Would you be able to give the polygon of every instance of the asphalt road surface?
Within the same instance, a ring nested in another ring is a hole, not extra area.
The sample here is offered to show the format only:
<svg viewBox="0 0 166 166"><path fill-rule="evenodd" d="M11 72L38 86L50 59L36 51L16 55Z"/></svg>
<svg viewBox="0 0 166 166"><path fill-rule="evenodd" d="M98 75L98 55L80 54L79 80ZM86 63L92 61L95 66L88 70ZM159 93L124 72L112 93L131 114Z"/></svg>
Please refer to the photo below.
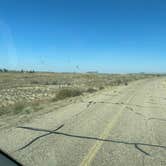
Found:
<svg viewBox="0 0 166 166"><path fill-rule="evenodd" d="M31 166L86 166L90 165L95 166L166 166L166 78L156 78L154 79L140 80L129 84L128 86L122 86L111 89L106 89L88 97L84 96L81 100L77 101L55 111L52 111L41 116L34 117L33 119L28 122L15 126L0 129L0 148L4 150L14 157L24 165Z"/></svg>

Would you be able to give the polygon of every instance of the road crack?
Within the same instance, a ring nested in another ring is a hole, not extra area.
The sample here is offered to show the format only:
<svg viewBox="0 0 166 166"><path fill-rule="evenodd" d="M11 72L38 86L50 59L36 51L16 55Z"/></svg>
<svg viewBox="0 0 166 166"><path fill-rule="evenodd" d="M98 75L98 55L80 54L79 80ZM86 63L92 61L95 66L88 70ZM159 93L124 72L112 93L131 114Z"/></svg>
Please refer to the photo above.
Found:
<svg viewBox="0 0 166 166"><path fill-rule="evenodd" d="M148 147L152 147L156 148L165 149L166 151L166 146L162 145L152 144L136 142L130 142L118 140L109 139L105 139L94 137L88 136L76 135L62 132L56 131L60 129L65 125L61 125L61 126L54 130L53 131L51 130L37 128L29 127L18 126L17 128L20 128L26 130L30 130L38 132L45 132L48 134L44 134L35 138L29 142L29 143L22 147L17 150L18 151L22 150L28 147L36 141L41 138L47 136L51 134L59 135L72 138L83 139L99 141L105 142L109 142L113 143L122 144L133 146L139 151L145 155L147 156L151 156L150 154L141 148L139 147L141 146Z"/></svg>

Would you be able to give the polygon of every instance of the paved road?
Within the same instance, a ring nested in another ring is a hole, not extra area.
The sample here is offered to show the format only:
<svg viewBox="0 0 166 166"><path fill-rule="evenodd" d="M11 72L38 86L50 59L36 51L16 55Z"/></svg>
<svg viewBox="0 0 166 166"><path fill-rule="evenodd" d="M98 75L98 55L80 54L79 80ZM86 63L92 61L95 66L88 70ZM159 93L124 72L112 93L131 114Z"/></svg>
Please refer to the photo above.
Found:
<svg viewBox="0 0 166 166"><path fill-rule="evenodd" d="M166 82L166 78L159 78L161 79L142 80L131 83L129 86L122 86L115 89L109 89L102 91L98 94L87 97L83 97L81 100L55 111L50 112L41 116L36 117L30 121L19 126L14 126L11 128L1 129L0 134L0 147L8 152L25 165L34 166L56 165L61 166L86 166L90 165L95 166L141 166L165 166L166 164Z"/></svg>

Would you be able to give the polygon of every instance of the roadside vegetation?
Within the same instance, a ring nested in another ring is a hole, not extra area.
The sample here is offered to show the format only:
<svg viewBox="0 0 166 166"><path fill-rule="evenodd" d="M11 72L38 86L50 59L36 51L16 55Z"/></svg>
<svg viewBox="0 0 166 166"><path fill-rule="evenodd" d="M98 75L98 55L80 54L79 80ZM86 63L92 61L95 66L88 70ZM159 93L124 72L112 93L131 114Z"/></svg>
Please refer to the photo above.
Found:
<svg viewBox="0 0 166 166"><path fill-rule="evenodd" d="M7 114L9 115L24 114L30 114L32 112L40 110L42 107L41 108L42 101L35 101L31 103L18 102L12 105L4 107L0 107L0 116L3 115Z"/></svg>
<svg viewBox="0 0 166 166"><path fill-rule="evenodd" d="M68 89L70 88L66 89L59 90L55 97L54 96L53 101L63 100L63 99L71 97L80 96L82 93L82 91L77 89Z"/></svg>
<svg viewBox="0 0 166 166"><path fill-rule="evenodd" d="M30 113L34 111L38 110L38 105L42 104L44 100L45 101L50 102L54 102L68 98L82 95L84 93L94 93L97 91L105 89L111 86L116 86L123 85L127 86L130 82L135 80L153 77L159 77L162 75L146 74L142 73L138 74L110 74L88 73L52 73L44 72L46 73L38 72L33 70L27 71L22 70L20 71L10 71L7 69L0 69L0 115L9 114Z"/></svg>
<svg viewBox="0 0 166 166"><path fill-rule="evenodd" d="M88 88L86 92L91 93L93 93L97 91L96 89L92 88ZM101 89L100 88L100 90L101 90Z"/></svg>

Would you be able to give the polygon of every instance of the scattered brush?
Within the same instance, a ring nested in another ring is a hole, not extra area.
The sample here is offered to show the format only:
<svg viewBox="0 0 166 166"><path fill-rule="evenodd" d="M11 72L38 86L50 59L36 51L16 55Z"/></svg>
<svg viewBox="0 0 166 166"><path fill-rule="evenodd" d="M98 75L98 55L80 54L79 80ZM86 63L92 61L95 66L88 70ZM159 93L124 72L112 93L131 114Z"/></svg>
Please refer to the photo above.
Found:
<svg viewBox="0 0 166 166"><path fill-rule="evenodd" d="M101 86L100 85L99 90L103 90L104 88L105 87Z"/></svg>
<svg viewBox="0 0 166 166"><path fill-rule="evenodd" d="M14 104L12 108L14 114L18 114L19 113L26 107L26 104L23 102L19 102L15 104Z"/></svg>
<svg viewBox="0 0 166 166"><path fill-rule="evenodd" d="M6 108L5 110L5 107L1 106L3 107L0 107L0 116L5 114L9 112Z"/></svg>
<svg viewBox="0 0 166 166"><path fill-rule="evenodd" d="M0 107L0 116L6 114L14 115L17 114L21 114L19 113L23 114L26 113L24 114L28 114L35 110L36 111L40 110L42 108L40 104L40 101L35 101L31 103L30 104L26 103L19 101L21 102L18 102L12 105L8 106L5 107L5 106Z"/></svg>
<svg viewBox="0 0 166 166"><path fill-rule="evenodd" d="M32 80L31 83L32 84L40 84L40 82L36 80Z"/></svg>
<svg viewBox="0 0 166 166"><path fill-rule="evenodd" d="M125 82L125 86L129 85L128 84L128 82Z"/></svg>
<svg viewBox="0 0 166 166"><path fill-rule="evenodd" d="M61 91L60 89L56 96L53 100L53 101L62 100L66 98L78 96L80 96L82 93L83 92L77 89L62 89Z"/></svg>
<svg viewBox="0 0 166 166"><path fill-rule="evenodd" d="M87 91L89 93L93 93L97 91L96 89L92 88L88 88Z"/></svg>
<svg viewBox="0 0 166 166"><path fill-rule="evenodd" d="M6 107L1 107L0 110L0 115L7 114L17 114L23 111L23 109L27 106L23 103L19 102L17 103L16 103L13 105Z"/></svg>

